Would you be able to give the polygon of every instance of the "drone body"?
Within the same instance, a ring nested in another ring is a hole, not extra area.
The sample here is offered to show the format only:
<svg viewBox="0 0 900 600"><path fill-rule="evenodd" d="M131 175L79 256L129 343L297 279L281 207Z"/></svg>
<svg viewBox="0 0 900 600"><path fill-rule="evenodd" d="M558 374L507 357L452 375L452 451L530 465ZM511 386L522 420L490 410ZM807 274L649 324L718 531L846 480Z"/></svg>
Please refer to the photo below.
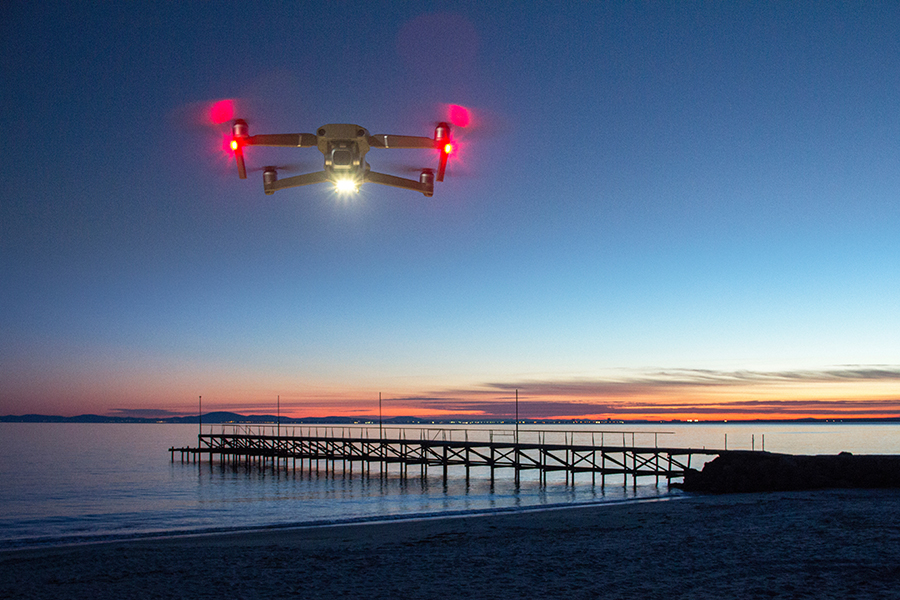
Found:
<svg viewBox="0 0 900 600"><path fill-rule="evenodd" d="M237 163L240 179L246 179L246 169L243 152L244 146L317 147L324 157L324 170L279 180L276 167L265 167L263 171L264 190L267 195L282 189L318 183L332 182L339 191L357 191L360 185L367 182L418 191L430 198L433 194L435 181L443 181L448 157L452 150L449 124L441 122L435 127L434 138L385 134L371 135L366 129L354 124L331 124L322 126L315 133L256 135L250 137L247 123L239 119L233 122L231 146ZM440 154L438 170L422 168L418 180L410 179L372 171L366 160L366 154L371 148L390 149L437 149Z"/></svg>

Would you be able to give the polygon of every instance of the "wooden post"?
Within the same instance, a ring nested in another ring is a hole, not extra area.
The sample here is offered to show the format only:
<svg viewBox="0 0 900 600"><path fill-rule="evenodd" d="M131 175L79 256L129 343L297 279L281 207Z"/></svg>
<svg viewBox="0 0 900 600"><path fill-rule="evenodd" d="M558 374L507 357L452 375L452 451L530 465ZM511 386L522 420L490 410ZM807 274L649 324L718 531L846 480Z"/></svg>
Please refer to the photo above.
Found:
<svg viewBox="0 0 900 600"><path fill-rule="evenodd" d="M465 449L465 462L466 476L465 474L467 485L470 478L470 462L469 449L468 444ZM466 438L467 436L467 430L466 432Z"/></svg>
<svg viewBox="0 0 900 600"><path fill-rule="evenodd" d="M519 422L518 399L518 391L516 388L515 393L515 443L518 444L519 438L519 433L518 428Z"/></svg>
<svg viewBox="0 0 900 600"><path fill-rule="evenodd" d="M546 448L542 446L539 450L540 462L540 470L539 479L542 485L546 487Z"/></svg>
<svg viewBox="0 0 900 600"><path fill-rule="evenodd" d="M605 477L606 473L605 462L605 457L606 453L603 447L603 439L601 433L601 489L605 489Z"/></svg>
<svg viewBox="0 0 900 600"><path fill-rule="evenodd" d="M492 489L495 482L495 448L491 440L490 451L490 481Z"/></svg>

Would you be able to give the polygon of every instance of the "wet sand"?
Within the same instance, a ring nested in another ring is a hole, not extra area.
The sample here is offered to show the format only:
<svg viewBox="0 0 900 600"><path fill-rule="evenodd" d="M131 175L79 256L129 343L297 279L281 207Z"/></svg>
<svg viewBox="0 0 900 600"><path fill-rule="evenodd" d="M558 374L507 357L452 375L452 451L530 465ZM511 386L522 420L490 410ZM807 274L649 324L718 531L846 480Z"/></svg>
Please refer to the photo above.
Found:
<svg viewBox="0 0 900 600"><path fill-rule="evenodd" d="M0 598L369 598L638 598L642 599L701 598L900 598L900 491L835 490L831 491L695 496L673 500L439 519L131 541L0 553Z"/></svg>

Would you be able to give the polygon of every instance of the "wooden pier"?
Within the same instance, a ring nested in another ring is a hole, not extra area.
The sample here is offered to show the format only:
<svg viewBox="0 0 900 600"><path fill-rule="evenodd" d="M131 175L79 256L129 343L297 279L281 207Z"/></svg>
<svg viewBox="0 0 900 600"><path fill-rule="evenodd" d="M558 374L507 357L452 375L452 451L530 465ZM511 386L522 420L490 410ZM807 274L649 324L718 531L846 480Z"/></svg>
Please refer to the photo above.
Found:
<svg viewBox="0 0 900 600"><path fill-rule="evenodd" d="M682 477L696 455L710 458L725 452L720 450L659 447L658 440L666 432L560 431L529 431L410 428L386 431L378 428L326 427L270 427L253 431L236 428L230 432L198 434L198 447L170 448L172 462L179 453L182 462L207 460L227 465L256 465L278 469L303 469L331 472L371 474L373 465L377 474L386 475L393 466L400 477L409 477L411 467L421 478L429 477L429 469L437 469L446 483L450 467L464 468L466 480L473 469L487 470L493 483L497 469L511 470L518 483L522 471L537 471L542 484L546 484L548 473L564 472L566 482L574 484L576 474L590 474L592 483L606 484L607 476L621 476L622 484L627 485L629 478L635 486L638 478L673 479ZM653 440L653 444L634 444L638 436Z"/></svg>

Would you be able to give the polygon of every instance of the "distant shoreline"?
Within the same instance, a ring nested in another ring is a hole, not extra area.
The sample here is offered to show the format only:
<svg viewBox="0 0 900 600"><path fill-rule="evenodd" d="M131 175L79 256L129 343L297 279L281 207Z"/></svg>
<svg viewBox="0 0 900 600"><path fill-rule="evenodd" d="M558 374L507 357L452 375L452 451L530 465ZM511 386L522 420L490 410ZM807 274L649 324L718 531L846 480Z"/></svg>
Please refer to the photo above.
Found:
<svg viewBox="0 0 900 600"><path fill-rule="evenodd" d="M160 418L128 417L117 417L89 414L68 417L64 416L31 414L0 416L0 422L7 423L126 423L149 424L185 424L224 425L335 425L378 426L378 417L341 417L303 418L277 417L273 415L244 415L226 412L205 413L199 422L197 415ZM900 423L899 417L874 418L818 419L814 418L790 419L681 420L622 420L614 419L602 420L518 419L518 425L617 425L628 424L639 425L660 424L683 425L722 424L755 424L759 423L782 424L817 424L834 423L857 424ZM415 425L515 425L516 419L426 419L415 417L394 417L381 420L382 426Z"/></svg>

